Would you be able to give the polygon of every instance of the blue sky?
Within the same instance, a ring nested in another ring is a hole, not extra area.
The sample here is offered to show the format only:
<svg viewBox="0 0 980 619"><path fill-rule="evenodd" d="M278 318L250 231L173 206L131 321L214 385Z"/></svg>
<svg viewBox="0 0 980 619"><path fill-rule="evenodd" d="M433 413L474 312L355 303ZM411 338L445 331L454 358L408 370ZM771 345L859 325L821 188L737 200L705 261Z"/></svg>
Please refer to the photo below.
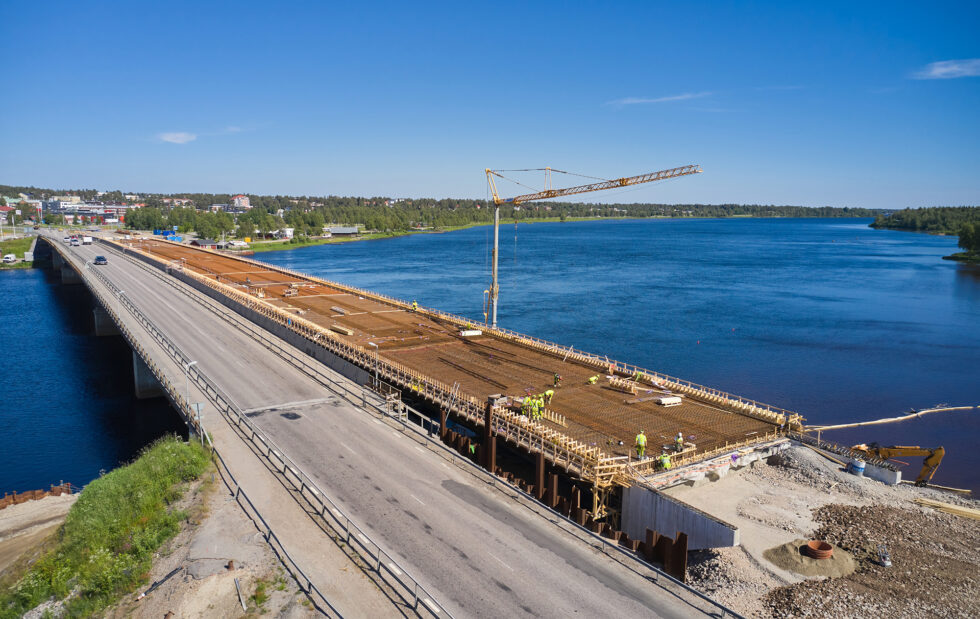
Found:
<svg viewBox="0 0 980 619"><path fill-rule="evenodd" d="M980 204L980 3L592 2L554 3L256 2L0 2L0 64L6 88L0 103L0 183L167 192L192 191L281 194L485 197L484 168L552 167L607 179L695 163L703 165L704 174L616 193L594 194L589 200L636 202L730 202L879 207ZM580 179L555 177L555 185L578 184ZM524 192L519 186L504 187L507 196Z"/></svg>

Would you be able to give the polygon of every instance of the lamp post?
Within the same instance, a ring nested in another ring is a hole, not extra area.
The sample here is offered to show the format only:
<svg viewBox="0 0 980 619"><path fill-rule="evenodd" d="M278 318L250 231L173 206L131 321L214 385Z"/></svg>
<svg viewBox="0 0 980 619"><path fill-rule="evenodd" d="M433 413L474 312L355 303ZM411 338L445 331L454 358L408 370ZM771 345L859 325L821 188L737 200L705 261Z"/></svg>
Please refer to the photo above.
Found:
<svg viewBox="0 0 980 619"><path fill-rule="evenodd" d="M199 361L192 361L184 365L185 383L185 404L189 404L189 382L188 378L189 372L190 367L197 365Z"/></svg>

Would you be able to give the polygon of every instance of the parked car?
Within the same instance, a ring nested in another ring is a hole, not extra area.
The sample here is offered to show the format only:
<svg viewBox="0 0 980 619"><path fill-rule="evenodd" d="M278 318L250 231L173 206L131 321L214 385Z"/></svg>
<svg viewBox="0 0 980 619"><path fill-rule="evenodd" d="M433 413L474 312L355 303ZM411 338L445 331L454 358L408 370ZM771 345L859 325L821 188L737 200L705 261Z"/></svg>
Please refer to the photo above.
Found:
<svg viewBox="0 0 980 619"><path fill-rule="evenodd" d="M6 264L12 264L12 263L16 262L16 255L12 253L8 253L8 254L3 255L2 261Z"/></svg>
<svg viewBox="0 0 980 619"><path fill-rule="evenodd" d="M95 265L105 265L107 264L107 260L105 256L100 255L95 257L94 262Z"/></svg>

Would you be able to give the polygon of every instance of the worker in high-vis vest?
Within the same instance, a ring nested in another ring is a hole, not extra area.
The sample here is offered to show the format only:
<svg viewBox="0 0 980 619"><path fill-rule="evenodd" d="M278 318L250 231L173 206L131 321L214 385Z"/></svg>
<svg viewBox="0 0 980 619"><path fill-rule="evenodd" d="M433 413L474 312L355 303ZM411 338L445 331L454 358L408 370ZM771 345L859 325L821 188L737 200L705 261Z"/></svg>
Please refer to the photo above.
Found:
<svg viewBox="0 0 980 619"><path fill-rule="evenodd" d="M554 373L554 385L552 385L556 388L560 386L561 379L561 375L558 372Z"/></svg>
<svg viewBox="0 0 980 619"><path fill-rule="evenodd" d="M553 398L554 394L555 393L553 389L547 389L544 394L546 399L547 404L550 404Z"/></svg>
<svg viewBox="0 0 980 619"><path fill-rule="evenodd" d="M661 467L665 470L670 470L672 465L671 464L669 455L667 453L663 453L660 457L659 460Z"/></svg>
<svg viewBox="0 0 980 619"><path fill-rule="evenodd" d="M592 385L596 384L599 378L599 376L598 375L594 375L588 378L588 384Z"/></svg>
<svg viewBox="0 0 980 619"><path fill-rule="evenodd" d="M635 446L638 458L643 460L645 457L645 450L647 442L647 439L643 430L642 429L636 437L635 442Z"/></svg>
<svg viewBox="0 0 980 619"><path fill-rule="evenodd" d="M412 305L412 310L413 312L417 312L418 310L418 306L417 301L413 300Z"/></svg>
<svg viewBox="0 0 980 619"><path fill-rule="evenodd" d="M675 451L680 452L684 450L684 445L683 434L679 431L675 440Z"/></svg>

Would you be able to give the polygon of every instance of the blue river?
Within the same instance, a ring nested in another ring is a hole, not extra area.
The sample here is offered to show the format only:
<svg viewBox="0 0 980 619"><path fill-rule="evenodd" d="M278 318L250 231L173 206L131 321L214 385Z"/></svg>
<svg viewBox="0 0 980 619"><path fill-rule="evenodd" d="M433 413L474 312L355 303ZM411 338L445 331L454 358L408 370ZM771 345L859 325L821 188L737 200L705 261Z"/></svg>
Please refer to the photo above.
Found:
<svg viewBox="0 0 980 619"><path fill-rule="evenodd" d="M940 259L956 250L956 238L869 229L867 219L729 219L725 220L632 220L506 225L501 228L499 325L800 412L812 423L824 424L876 419L939 404L980 405L980 269ZM130 458L158 435L182 431L183 425L163 400L137 401L132 396L131 355L122 339L93 337L90 303L82 286L62 286L53 273L37 270L0 272L0 341L5 371L0 393L0 426L4 430L0 455L0 492L40 488L63 479L81 485ZM384 240L320 246L256 255L261 260L481 320L488 283L492 229L478 227L444 234L421 234ZM979 490L980 413L939 413L895 424L828 433L825 437L838 442L944 446L948 452L934 482ZM922 458L904 458L903 477L916 478Z"/></svg>
<svg viewBox="0 0 980 619"><path fill-rule="evenodd" d="M499 325L799 412L811 423L825 424L877 419L939 404L980 405L980 269L940 259L956 250L956 238L869 228L867 219L665 219L508 225L501 226ZM377 241L319 246L256 255L261 260L480 320L483 316L484 291L489 288L491 227L478 227L444 234L421 234ZM848 444L876 442L891 445L946 446L947 456L933 481L980 491L980 412L935 414L895 424L828 433L825 438ZM902 477L914 480L921 467L921 458L907 458Z"/></svg>
<svg viewBox="0 0 980 619"><path fill-rule="evenodd" d="M50 270L0 270L0 357L4 367L0 392L0 493L41 489L63 481L82 486L106 471L135 458L142 448L160 436L174 433L186 436L185 426L165 399L138 400L133 396L132 353L121 337L96 337L93 332L92 300L84 285L62 286L60 275Z"/></svg>

